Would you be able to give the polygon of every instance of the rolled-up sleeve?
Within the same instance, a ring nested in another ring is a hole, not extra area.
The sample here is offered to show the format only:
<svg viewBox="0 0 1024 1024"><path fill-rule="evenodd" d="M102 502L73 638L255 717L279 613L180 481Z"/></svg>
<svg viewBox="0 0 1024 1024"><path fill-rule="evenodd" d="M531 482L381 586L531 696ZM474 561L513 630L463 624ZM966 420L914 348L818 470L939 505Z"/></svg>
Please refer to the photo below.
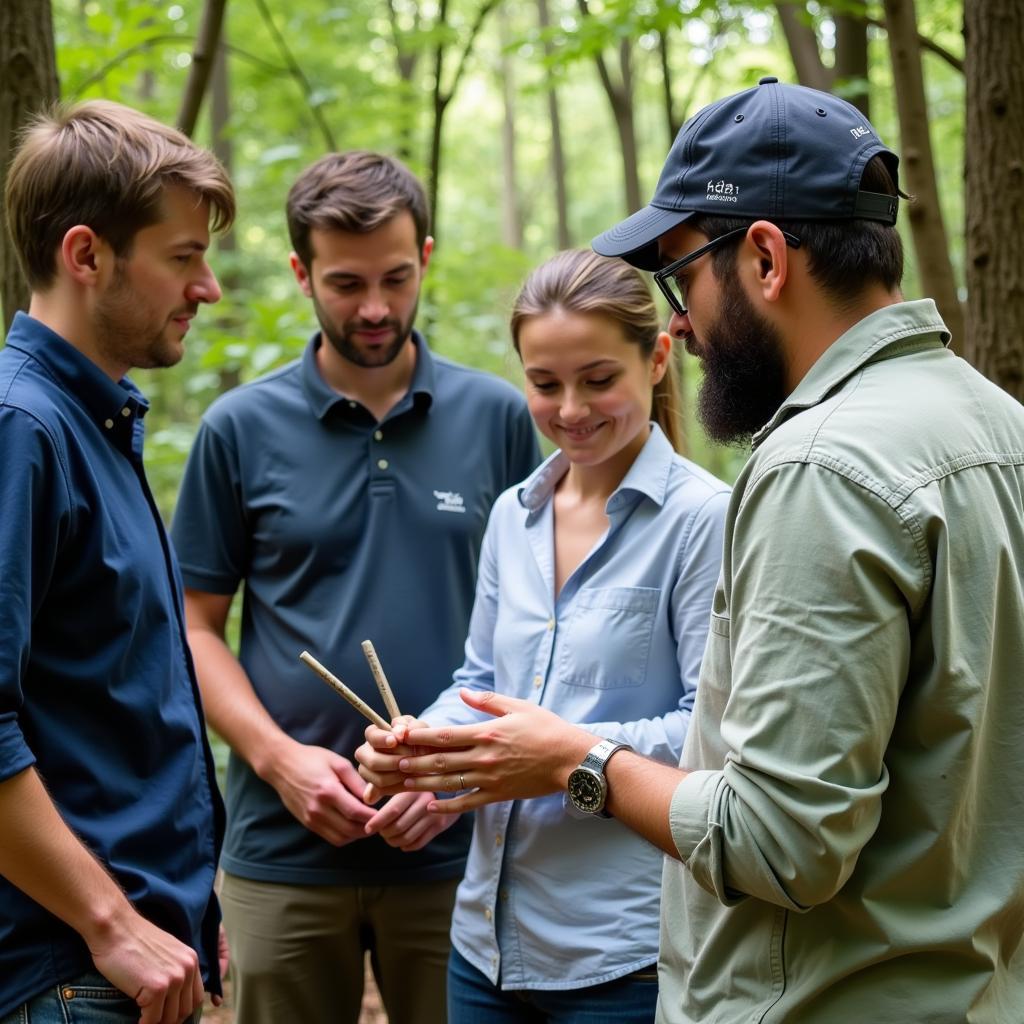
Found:
<svg viewBox="0 0 1024 1024"><path fill-rule="evenodd" d="M698 728L710 730L723 754L721 769L692 771L678 786L671 805L670 824L680 856L697 882L727 905L747 895L798 911L829 900L849 878L861 851L876 829L888 780L885 756L909 664L911 620L928 593L929 577L920 527L884 494L828 465L785 463L768 470L747 486L730 539L717 644L727 644L728 657L710 657L700 685L716 691L720 722L698 718Z"/></svg>
<svg viewBox="0 0 1024 1024"><path fill-rule="evenodd" d="M53 574L62 536L70 517L70 498L65 473L49 434L41 424L23 410L7 407L0 409L0 432L6 463L0 478L0 781L13 777L36 762L24 736L19 717L23 702L31 652L32 625Z"/></svg>

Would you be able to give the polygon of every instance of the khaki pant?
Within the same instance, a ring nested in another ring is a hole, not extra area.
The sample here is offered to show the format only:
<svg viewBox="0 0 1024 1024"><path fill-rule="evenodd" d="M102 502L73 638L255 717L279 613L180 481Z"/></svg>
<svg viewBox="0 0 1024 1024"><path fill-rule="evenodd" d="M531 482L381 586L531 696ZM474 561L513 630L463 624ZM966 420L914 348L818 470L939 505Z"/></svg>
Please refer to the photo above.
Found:
<svg viewBox="0 0 1024 1024"><path fill-rule="evenodd" d="M230 946L237 1024L358 1024L364 981L364 952L368 951L390 1024L446 1024L446 978L451 914L458 880L376 887L288 885L253 881L225 873L220 897Z"/></svg>

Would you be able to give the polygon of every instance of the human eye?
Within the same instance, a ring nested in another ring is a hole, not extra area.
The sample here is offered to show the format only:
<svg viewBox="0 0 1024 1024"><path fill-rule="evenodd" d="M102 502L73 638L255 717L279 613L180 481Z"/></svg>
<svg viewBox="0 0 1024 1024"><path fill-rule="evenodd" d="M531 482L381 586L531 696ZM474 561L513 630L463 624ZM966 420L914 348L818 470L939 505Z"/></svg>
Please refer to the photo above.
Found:
<svg viewBox="0 0 1024 1024"><path fill-rule="evenodd" d="M611 374L600 378L593 378L588 380L587 383L590 388L601 389L609 387L615 381L615 375Z"/></svg>
<svg viewBox="0 0 1024 1024"><path fill-rule="evenodd" d="M556 382L552 381L539 381L535 380L531 382L531 386L537 391L543 393L550 393L554 391L557 386Z"/></svg>
<svg viewBox="0 0 1024 1024"><path fill-rule="evenodd" d="M385 279L385 284L390 287L398 288L406 284L411 276L407 273L399 275L392 275Z"/></svg>

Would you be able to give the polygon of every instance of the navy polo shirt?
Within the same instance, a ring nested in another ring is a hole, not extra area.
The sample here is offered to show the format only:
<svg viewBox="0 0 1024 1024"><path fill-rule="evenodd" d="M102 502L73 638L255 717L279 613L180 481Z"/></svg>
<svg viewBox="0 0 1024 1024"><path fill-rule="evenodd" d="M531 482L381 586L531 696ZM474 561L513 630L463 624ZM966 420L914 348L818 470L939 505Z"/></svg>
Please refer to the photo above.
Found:
<svg viewBox="0 0 1024 1024"><path fill-rule="evenodd" d="M231 595L245 582L239 657L263 705L288 734L304 743L326 746L350 758L362 740L366 721L297 659L306 648L376 709L385 711L359 644L371 638L403 712L417 714L447 685L462 656L474 594L478 553L492 502L503 490L527 476L540 459L535 434L523 397L508 382L433 355L416 333L417 361L410 390L379 424L364 407L327 387L316 366L317 334L300 359L215 401L204 417L187 466L171 530L187 586L206 592ZM227 776L228 832L222 864L227 871L251 879L282 883L376 885L460 876L472 828L467 816L419 852L402 853L375 836L336 848L298 824L271 787L259 779L242 759L232 756Z"/></svg>
<svg viewBox="0 0 1024 1024"><path fill-rule="evenodd" d="M212 888L223 821L195 678L186 644L179 577L171 549L145 477L142 461L144 398L127 378L116 384L75 348L33 318L18 313L0 355L0 443L5 458L0 480L0 783L34 765L65 821L110 870L140 914L197 950L209 988L220 991L215 950L219 912ZM0 1018L33 995L93 967L87 948L77 933L0 877Z"/></svg>

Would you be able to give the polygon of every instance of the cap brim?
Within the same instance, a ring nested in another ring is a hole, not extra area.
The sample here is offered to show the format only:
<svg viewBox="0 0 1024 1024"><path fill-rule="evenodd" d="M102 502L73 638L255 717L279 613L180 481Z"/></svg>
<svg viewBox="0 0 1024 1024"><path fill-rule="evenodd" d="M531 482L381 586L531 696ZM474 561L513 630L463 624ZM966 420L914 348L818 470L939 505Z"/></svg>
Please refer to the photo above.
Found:
<svg viewBox="0 0 1024 1024"><path fill-rule="evenodd" d="M659 269L662 263L657 244L658 239L664 234L693 216L695 211L669 210L649 205L595 238L591 244L594 251L603 256L620 257L639 269L653 271Z"/></svg>

